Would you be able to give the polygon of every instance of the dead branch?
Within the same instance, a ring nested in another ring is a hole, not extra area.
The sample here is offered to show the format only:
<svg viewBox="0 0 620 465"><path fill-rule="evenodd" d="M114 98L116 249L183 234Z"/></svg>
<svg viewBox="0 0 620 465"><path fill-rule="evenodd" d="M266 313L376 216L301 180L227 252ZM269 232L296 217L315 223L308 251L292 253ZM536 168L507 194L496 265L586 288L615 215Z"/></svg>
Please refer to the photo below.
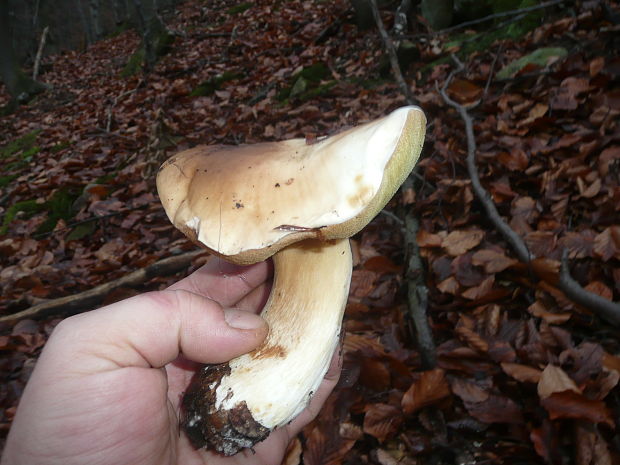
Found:
<svg viewBox="0 0 620 465"><path fill-rule="evenodd" d="M527 264L531 263L532 257L523 239L502 219L497 210L488 191L481 184L475 159L476 151L477 150L472 118L465 107L452 100L447 94L446 90L455 74L463 70L465 66L454 56L452 56L458 68L451 73L442 87L439 91L444 101L458 111L465 125L467 144L467 156L466 160L467 168L475 195L481 203L489 218L495 227L512 247L520 261ZM608 322L616 326L620 326L620 305L586 290L576 281L572 278L569 271L566 257L563 257L559 280L555 285L570 299L577 304L586 308Z"/></svg>
<svg viewBox="0 0 620 465"><path fill-rule="evenodd" d="M20 320L27 318L32 319L39 319L55 315L63 317L67 317L93 307L100 303L111 292L122 287L135 287L154 277L170 275L186 268L197 257L205 254L206 250L196 250L165 258L145 267L132 272L115 280L103 284L86 291L76 294L59 298L47 300L22 311L13 314L0 317L0 328L13 325Z"/></svg>
<svg viewBox="0 0 620 465"><path fill-rule="evenodd" d="M419 221L410 208L405 215L405 248L407 256L407 268L406 275L408 299L408 312L415 328L415 337L420 355L422 368L424 371L436 367L436 349L427 314L428 300L428 290L426 286L424 268L416 238L419 227ZM409 187L413 184L410 177L405 183L403 187Z"/></svg>
<svg viewBox="0 0 620 465"><path fill-rule="evenodd" d="M451 32L495 19L511 16L520 15L547 8L566 2L568 0L551 0L534 6L521 8L492 14L481 18L464 22L454 26L436 32L435 34L442 34Z"/></svg>
<svg viewBox="0 0 620 465"><path fill-rule="evenodd" d="M401 71L394 45L389 35L386 30L380 15L376 0L369 0L373 15L390 61L392 71L401 91L405 97L408 104L415 104L415 101Z"/></svg>
<svg viewBox="0 0 620 465"><path fill-rule="evenodd" d="M559 276L558 288L571 300L581 306L594 311L602 318L616 326L620 326L620 304L611 301L591 292L587 291L576 281L571 277L568 265L568 251L564 250L561 262L561 266Z"/></svg>
<svg viewBox="0 0 620 465"><path fill-rule="evenodd" d="M465 124L467 143L467 157L466 161L468 173L471 179L473 189L490 219L502 235L513 248L519 260L525 263L530 263L530 252L522 239L500 216L489 194L481 184L476 165L475 156L477 148L473 128L473 121L464 106L459 104L454 101L447 95L446 90L454 75L464 69L462 64L454 55L453 57L459 68L451 73L440 90L440 93L445 102L457 110Z"/></svg>
<svg viewBox="0 0 620 465"><path fill-rule="evenodd" d="M36 55L34 63L32 78L34 80L36 80L39 74L40 64L44 47L46 42L46 38L49 31L49 26L47 26L43 29L38 49Z"/></svg>

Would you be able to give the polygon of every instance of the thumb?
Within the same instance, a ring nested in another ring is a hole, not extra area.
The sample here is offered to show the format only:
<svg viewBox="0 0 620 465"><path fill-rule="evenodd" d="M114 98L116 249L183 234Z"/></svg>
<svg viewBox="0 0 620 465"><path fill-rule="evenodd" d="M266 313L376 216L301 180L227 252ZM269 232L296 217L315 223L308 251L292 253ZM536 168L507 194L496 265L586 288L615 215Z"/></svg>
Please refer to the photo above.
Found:
<svg viewBox="0 0 620 465"><path fill-rule="evenodd" d="M218 303L203 296L183 290L166 290L142 294L97 310L66 319L56 328L48 345L63 347L78 353L104 358L109 364L95 364L99 369L133 366L159 368L174 360L181 354L193 361L201 363L221 363L253 350L263 341L267 333L267 325L259 315L237 309L223 309ZM67 344L66 338L70 338L71 343Z"/></svg>

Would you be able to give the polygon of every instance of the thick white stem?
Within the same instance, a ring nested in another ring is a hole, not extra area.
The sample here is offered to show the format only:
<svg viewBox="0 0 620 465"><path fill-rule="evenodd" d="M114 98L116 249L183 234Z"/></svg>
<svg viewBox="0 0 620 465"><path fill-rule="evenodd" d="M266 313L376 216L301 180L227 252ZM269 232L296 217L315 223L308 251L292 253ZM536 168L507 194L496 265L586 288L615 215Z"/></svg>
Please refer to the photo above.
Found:
<svg viewBox="0 0 620 465"><path fill-rule="evenodd" d="M262 315L269 324L269 333L264 343L257 350L233 360L224 366L208 367L189 389L184 402L185 411L184 426L194 444L200 447L206 445L228 455L232 455L244 447L250 447L266 437L270 430L285 425L304 409L324 377L339 339L342 319L348 296L352 267L351 249L348 239L323 242L312 239L289 246L274 256L274 281L272 291Z"/></svg>
<svg viewBox="0 0 620 465"><path fill-rule="evenodd" d="M217 389L216 408L230 409L240 401L245 401L254 419L264 426L270 429L286 424L304 408L324 376L338 341L343 314L348 295L352 266L349 239L325 243L314 239L288 247L274 256L275 275L272 292L262 315L269 324L269 334L264 344L255 351L230 362L231 374L224 378Z"/></svg>

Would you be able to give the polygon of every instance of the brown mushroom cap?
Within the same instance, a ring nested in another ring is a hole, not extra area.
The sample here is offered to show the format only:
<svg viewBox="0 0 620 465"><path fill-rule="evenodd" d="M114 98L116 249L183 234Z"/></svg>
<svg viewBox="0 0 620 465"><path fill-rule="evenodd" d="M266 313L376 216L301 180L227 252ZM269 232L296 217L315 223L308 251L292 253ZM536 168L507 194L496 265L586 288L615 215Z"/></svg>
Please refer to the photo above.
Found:
<svg viewBox="0 0 620 465"><path fill-rule="evenodd" d="M191 239L234 263L245 264L262 261L286 246L303 239L314 238L325 240L350 237L363 228L386 204L415 165L422 147L426 122L423 112L417 106L399 108L385 117L311 144L302 139L237 146L199 146L175 155L163 164L157 178L157 186L162 203L170 220Z"/></svg>

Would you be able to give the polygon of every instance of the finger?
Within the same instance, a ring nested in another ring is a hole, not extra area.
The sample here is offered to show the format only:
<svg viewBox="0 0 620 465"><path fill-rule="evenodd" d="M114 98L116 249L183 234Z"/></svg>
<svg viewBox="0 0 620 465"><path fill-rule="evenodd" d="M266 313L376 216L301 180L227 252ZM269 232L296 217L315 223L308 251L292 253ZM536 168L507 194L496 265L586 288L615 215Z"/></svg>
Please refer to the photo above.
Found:
<svg viewBox="0 0 620 465"><path fill-rule="evenodd" d="M218 257L212 257L205 265L189 276L168 288L172 290L184 289L220 302L224 306L231 306L242 298L259 285L267 280L272 275L272 267L271 262L263 262L248 266L234 265Z"/></svg>
<svg viewBox="0 0 620 465"><path fill-rule="evenodd" d="M265 306L271 291L271 282L266 282L261 284L251 291L240 300L234 304L234 307L246 311L254 313L260 313Z"/></svg>
<svg viewBox="0 0 620 465"><path fill-rule="evenodd" d="M267 326L263 319L252 313L236 309L224 309L217 303L202 296L183 290L168 290L143 294L109 306L64 320L53 334L50 342L65 340L63 344L54 344L62 348L68 346L70 351L97 358L99 362L90 365L94 371L130 366L149 367L161 367L174 360L182 353L188 359L202 363L222 363L254 349L263 341L267 333ZM68 337L71 344L65 344Z"/></svg>

